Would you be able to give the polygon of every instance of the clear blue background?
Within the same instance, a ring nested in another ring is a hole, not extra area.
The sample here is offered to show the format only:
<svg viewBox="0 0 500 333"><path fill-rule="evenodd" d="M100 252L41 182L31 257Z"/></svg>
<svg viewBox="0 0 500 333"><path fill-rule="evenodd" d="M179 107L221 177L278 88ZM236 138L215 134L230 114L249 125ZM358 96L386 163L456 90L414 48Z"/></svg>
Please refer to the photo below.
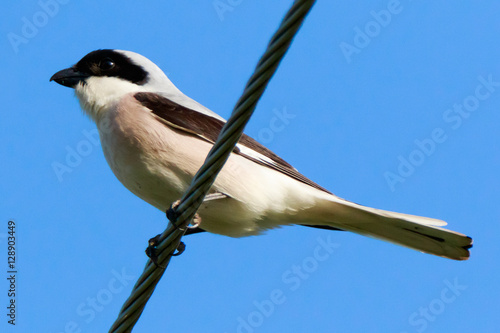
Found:
<svg viewBox="0 0 500 333"><path fill-rule="evenodd" d="M497 332L499 325L499 180L500 158L499 154L500 90L499 86L455 129L442 118L450 108L475 94L481 76L500 83L499 1L400 1L389 22L378 29L371 11L387 10L393 1L318 1L259 104L246 132L257 138L313 180L342 197L368 206L445 219L450 228L475 237L470 261L458 263L353 234L293 227L270 231L265 236L234 239L207 233L186 238L187 252L173 260L133 332ZM99 145L91 143L83 133L96 127L83 115L71 90L48 81L52 74L73 64L90 51L100 48L115 48L136 51L156 62L183 92L227 118L262 52L292 1L223 1L227 10L218 14L213 1L67 2L44 10L37 1L12 2L2 11L0 23L2 115L0 123L1 158L0 221L1 264L0 303L1 332L107 332L147 261L144 252L148 239L163 230L167 222L163 214L128 192L115 178L105 161ZM8 219L16 220L18 241L17 326L7 325L6 236ZM407 158L418 149L414 141L429 139L437 127L447 135L412 173L391 188L383 175L387 172L398 173L399 157ZM66 164L68 150L90 149L60 182L53 169L54 162ZM347 60L340 43L355 45L356 28L363 30L368 26L372 38ZM295 265L306 264L310 272L294 291L284 278ZM283 129L263 137L278 109L295 115ZM339 244L327 260L319 262L313 257L319 238ZM255 304L268 304L272 290L280 290L286 300L264 314ZM37 31L23 31L23 25L36 19ZM13 48L12 33L27 40ZM120 282L114 278L119 272L133 277ZM93 311L91 299L100 299ZM251 326L238 328L242 320Z"/></svg>

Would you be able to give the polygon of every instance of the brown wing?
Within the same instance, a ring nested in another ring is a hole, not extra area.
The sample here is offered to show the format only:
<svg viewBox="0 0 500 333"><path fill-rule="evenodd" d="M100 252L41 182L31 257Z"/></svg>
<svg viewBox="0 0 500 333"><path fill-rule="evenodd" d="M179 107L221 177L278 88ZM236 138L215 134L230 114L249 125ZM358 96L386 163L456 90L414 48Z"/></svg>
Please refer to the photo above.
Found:
<svg viewBox="0 0 500 333"><path fill-rule="evenodd" d="M155 93L140 92L133 96L144 106L151 110L151 112L160 118L163 123L177 129L179 129L199 137L209 142L214 143L225 123L218 119L183 106ZM238 145L244 146L255 151L268 159L262 159L243 153L240 149L236 148L234 152L254 162L276 170L292 178L310 186L328 193L331 193L301 174L288 163L270 150L259 143L247 135L243 134L239 140Z"/></svg>

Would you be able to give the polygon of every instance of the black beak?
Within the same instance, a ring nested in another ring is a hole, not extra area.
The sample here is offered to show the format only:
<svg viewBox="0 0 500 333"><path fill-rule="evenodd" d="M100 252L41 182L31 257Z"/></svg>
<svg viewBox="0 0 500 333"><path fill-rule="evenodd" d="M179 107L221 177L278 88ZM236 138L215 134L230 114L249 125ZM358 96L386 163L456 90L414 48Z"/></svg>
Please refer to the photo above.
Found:
<svg viewBox="0 0 500 333"><path fill-rule="evenodd" d="M50 81L54 81L62 85L67 87L74 88L78 83L83 81L90 76L86 74L81 72L72 67L60 71L54 74L50 79Z"/></svg>

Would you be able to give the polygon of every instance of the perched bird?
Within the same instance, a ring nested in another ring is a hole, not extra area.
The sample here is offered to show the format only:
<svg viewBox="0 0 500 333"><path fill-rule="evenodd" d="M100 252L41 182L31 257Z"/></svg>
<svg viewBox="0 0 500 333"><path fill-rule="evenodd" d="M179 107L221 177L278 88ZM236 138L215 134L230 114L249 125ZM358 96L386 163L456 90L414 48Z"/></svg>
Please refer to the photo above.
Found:
<svg viewBox="0 0 500 333"><path fill-rule="evenodd" d="M153 62L135 52L107 49L92 51L71 67L58 72L50 79L64 86L74 88L82 108L97 125L105 158L116 176L124 186L139 197L162 211L166 211L172 203L181 197L210 150L225 122L223 118L182 93ZM235 237L255 235L279 226L296 224L349 231L387 241L420 251L455 260L468 260L472 239L460 233L443 229L444 221L365 207L340 198L308 179L274 153L244 134L213 185L210 193L198 211L202 221L201 228L209 232Z"/></svg>

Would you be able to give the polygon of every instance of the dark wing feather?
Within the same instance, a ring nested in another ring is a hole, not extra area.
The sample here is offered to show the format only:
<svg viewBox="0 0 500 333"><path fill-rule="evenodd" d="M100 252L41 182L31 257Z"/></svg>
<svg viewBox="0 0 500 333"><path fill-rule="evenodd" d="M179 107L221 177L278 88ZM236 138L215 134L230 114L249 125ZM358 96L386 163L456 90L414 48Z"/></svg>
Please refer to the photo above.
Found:
<svg viewBox="0 0 500 333"><path fill-rule="evenodd" d="M197 136L209 142L214 143L225 123L218 119L193 110L183 106L155 93L151 93L141 92L134 95L135 99L150 110L161 119L163 123L177 129L179 129ZM270 150L259 143L247 135L243 134L239 140L238 144L251 149L270 159L273 163L263 159L259 159L245 154L235 147L234 153L238 154L254 162L276 170L292 178L310 186L328 193L331 193L301 174L288 163Z"/></svg>

